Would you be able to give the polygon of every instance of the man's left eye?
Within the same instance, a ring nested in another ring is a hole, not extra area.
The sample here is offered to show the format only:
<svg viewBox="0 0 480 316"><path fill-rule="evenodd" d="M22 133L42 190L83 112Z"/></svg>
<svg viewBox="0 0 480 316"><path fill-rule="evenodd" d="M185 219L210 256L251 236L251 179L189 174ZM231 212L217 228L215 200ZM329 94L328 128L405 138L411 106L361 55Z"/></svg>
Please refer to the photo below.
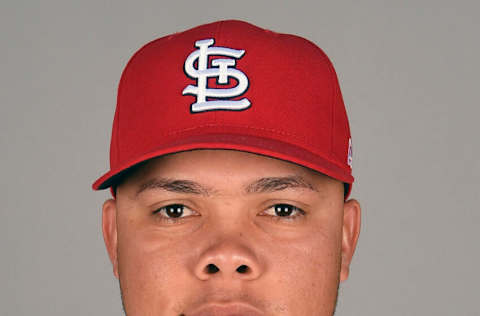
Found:
<svg viewBox="0 0 480 316"><path fill-rule="evenodd" d="M297 207L290 204L282 203L278 204L276 204L271 206L266 210L273 210L273 215L267 215L270 216L276 220L283 220L290 221L298 219L303 216L305 215L305 211ZM272 214L272 212L269 213ZM294 214L293 216L291 215Z"/></svg>

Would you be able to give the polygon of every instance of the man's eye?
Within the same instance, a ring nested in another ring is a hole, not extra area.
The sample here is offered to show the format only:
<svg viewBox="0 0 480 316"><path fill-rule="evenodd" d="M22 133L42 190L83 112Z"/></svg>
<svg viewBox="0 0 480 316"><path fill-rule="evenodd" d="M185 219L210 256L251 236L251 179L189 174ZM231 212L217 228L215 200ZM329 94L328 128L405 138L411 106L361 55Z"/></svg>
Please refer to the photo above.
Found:
<svg viewBox="0 0 480 316"><path fill-rule="evenodd" d="M193 211L189 209L189 208L182 204L170 204L157 209L152 213L154 214L158 214L159 217L161 221L170 222L174 223L179 221L187 217L189 216L183 216L187 209L187 213L193 213Z"/></svg>
<svg viewBox="0 0 480 316"><path fill-rule="evenodd" d="M285 203L281 203L270 206L265 212L270 218L274 220L289 221L294 221L299 219L303 216L305 216L305 211L295 206ZM170 204L157 209L152 214L158 214L160 220L165 222L174 223L180 221L190 216L184 216L187 209L187 213L193 214L194 212L184 205L182 204Z"/></svg>
<svg viewBox="0 0 480 316"><path fill-rule="evenodd" d="M304 216L305 216L305 211L295 206L289 204L283 203L279 203L281 204L276 204L271 206L267 210L270 215L272 219L276 220L293 221L297 220Z"/></svg>

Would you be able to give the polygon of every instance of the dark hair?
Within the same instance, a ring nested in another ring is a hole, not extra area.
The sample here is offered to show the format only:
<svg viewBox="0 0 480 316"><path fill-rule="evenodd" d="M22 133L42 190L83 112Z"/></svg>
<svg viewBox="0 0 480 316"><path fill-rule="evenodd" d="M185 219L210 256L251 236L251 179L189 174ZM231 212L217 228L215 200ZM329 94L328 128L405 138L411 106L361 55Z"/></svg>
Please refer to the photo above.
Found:
<svg viewBox="0 0 480 316"><path fill-rule="evenodd" d="M128 178L133 176L140 168L147 164L150 160L146 160L136 164L130 167L119 173L111 186L114 197L115 195L116 197L117 187L123 184Z"/></svg>

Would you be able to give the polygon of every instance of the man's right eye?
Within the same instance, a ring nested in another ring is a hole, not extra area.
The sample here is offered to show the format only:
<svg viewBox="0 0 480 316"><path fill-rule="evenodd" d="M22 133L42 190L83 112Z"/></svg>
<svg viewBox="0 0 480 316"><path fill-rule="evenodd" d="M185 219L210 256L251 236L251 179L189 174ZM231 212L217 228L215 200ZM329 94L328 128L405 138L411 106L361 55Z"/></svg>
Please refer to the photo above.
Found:
<svg viewBox="0 0 480 316"><path fill-rule="evenodd" d="M185 210L189 210L186 212L195 213L183 204L170 204L159 208L154 211L153 210L153 214L157 215L160 220L166 222L173 223L178 222L188 217L189 216L183 216L185 212Z"/></svg>

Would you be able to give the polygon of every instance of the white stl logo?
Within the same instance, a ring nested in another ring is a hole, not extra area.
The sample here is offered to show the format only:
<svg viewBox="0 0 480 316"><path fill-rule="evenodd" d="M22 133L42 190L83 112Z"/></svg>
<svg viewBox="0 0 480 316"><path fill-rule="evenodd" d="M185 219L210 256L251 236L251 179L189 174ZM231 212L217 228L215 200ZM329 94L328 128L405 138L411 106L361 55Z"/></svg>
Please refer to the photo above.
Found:
<svg viewBox="0 0 480 316"><path fill-rule="evenodd" d="M220 47L212 46L214 43L214 38L195 41L195 46L199 48L192 52L187 58L184 65L184 70L188 76L197 80L197 85L189 85L183 90L182 95L196 95L196 102L191 105L191 113L215 110L235 110L237 111L246 109L250 106L250 102L246 97L239 100L227 100L241 95L247 90L249 82L247 76L242 72L235 68L236 60L244 56L245 50L238 50L225 47ZM237 86L230 88L207 88L208 77L217 77L217 84L229 84L229 77L235 78L238 82ZM215 59L211 61L211 68L208 64L209 55L226 56L231 58ZM218 98L222 100L207 100L207 98ZM198 70L194 66L197 60Z"/></svg>

